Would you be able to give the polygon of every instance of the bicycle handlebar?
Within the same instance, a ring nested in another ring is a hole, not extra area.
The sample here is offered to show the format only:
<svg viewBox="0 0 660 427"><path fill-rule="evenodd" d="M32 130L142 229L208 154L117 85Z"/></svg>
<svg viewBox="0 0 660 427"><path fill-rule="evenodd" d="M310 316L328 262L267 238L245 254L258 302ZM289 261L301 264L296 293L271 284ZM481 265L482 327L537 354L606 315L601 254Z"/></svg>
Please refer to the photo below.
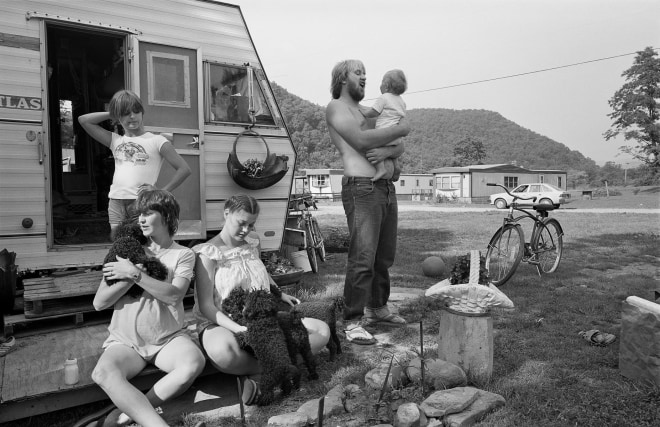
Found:
<svg viewBox="0 0 660 427"><path fill-rule="evenodd" d="M536 197L529 197L527 198L514 195L509 192L508 188L500 184L494 183L486 183L487 186L497 186L503 188L506 193L513 198L512 202L515 202L516 199L521 200L531 200L532 202L536 202Z"/></svg>
<svg viewBox="0 0 660 427"><path fill-rule="evenodd" d="M302 196L291 199L290 199L289 203L296 202L303 202L306 208L313 207L315 210L318 209L316 205L316 200L312 197L314 196L310 194L308 195L302 195Z"/></svg>

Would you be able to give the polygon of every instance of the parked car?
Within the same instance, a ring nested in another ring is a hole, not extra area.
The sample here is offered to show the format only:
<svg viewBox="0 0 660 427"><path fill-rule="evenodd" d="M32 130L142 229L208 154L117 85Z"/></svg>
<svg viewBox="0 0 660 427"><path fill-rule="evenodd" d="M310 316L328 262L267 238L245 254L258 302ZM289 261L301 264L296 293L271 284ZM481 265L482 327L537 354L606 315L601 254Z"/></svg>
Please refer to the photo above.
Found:
<svg viewBox="0 0 660 427"><path fill-rule="evenodd" d="M567 203L570 196L570 194L551 184L543 183L535 183L531 184L522 184L510 191L513 195L524 198L537 197L534 203L547 204L551 204L558 208L562 204ZM494 204L499 209L507 208L514 198L506 193L497 193L490 195L490 204Z"/></svg>

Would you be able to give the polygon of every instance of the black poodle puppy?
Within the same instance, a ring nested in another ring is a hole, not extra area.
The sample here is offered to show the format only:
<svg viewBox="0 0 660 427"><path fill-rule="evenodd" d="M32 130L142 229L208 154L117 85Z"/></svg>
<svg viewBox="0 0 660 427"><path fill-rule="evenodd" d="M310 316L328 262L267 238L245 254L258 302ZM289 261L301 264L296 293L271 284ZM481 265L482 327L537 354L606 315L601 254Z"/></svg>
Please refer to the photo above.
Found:
<svg viewBox="0 0 660 427"><path fill-rule="evenodd" d="M143 235L140 226L135 222L124 221L118 228L113 243L103 262L104 263L113 262L117 261L117 256L128 259L135 265L141 264L147 275L161 281L167 279L168 271L163 263L155 257L148 257L145 252L143 246L147 242L147 238ZM143 290L139 285L135 284L125 293L133 298L137 298L142 294ZM105 280L110 287L117 282L117 280Z"/></svg>
<svg viewBox="0 0 660 427"><path fill-rule="evenodd" d="M278 311L277 316L279 325L284 333L288 351L292 365L297 366L297 354L301 355L308 371L308 379L315 380L319 378L317 371L317 362L316 358L312 353L309 338L309 334L301 320L302 318L296 310L289 311Z"/></svg>
<svg viewBox="0 0 660 427"><path fill-rule="evenodd" d="M279 385L284 396L289 395L294 388L299 388L301 375L297 368L292 364L288 356L287 346L284 334L277 321L277 303L269 291L259 290L247 293L243 313L245 317L247 330L246 335L247 341L254 351L256 357L262 368L260 387L261 394L257 398L257 405L268 405L274 401L274 388Z"/></svg>
<svg viewBox="0 0 660 427"><path fill-rule="evenodd" d="M239 325L246 326L246 321L243 312L245 305L246 297L248 292L241 288L235 288L230 293L222 302L221 306L224 313ZM240 332L235 334L234 334L240 348L244 349L250 354L254 355L253 349L249 346L245 332Z"/></svg>
<svg viewBox="0 0 660 427"><path fill-rule="evenodd" d="M294 306L291 310L297 312L302 317L307 317L321 320L328 324L330 331L330 338L327 345L329 352L329 361L334 360L335 356L342 353L341 343L336 330L337 316L337 312L343 309L343 297L336 297L331 299L303 302Z"/></svg>
<svg viewBox="0 0 660 427"><path fill-rule="evenodd" d="M297 366L297 355L300 354L307 367L310 379L314 380L319 378L316 371L317 363L316 357L312 354L309 339L309 335L301 320L301 316L297 313L289 311L291 307L280 300L281 296L281 292L278 288L271 285L271 296L276 301L278 309L277 318L280 327L284 333L289 356L293 365ZM246 322L243 312L245 306L245 302L248 292L240 288L237 288L232 290L228 296L222 302L222 308L224 313L238 324L245 326ZM254 355L254 351L249 344L245 332L235 333L236 339L240 347L245 350Z"/></svg>

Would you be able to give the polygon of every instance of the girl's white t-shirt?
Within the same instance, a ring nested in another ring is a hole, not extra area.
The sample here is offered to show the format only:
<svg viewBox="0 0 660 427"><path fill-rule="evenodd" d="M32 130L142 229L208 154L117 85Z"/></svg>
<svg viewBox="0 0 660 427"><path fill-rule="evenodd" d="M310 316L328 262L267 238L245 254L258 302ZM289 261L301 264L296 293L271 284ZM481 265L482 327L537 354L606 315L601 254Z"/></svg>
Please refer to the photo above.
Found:
<svg viewBox="0 0 660 427"><path fill-rule="evenodd" d="M111 149L115 162L115 171L109 193L109 199L137 199L138 187L143 184L155 185L159 175L163 161L163 157L160 153L161 146L169 141L164 137L147 132L140 136L136 137L121 136L115 133L112 134Z"/></svg>

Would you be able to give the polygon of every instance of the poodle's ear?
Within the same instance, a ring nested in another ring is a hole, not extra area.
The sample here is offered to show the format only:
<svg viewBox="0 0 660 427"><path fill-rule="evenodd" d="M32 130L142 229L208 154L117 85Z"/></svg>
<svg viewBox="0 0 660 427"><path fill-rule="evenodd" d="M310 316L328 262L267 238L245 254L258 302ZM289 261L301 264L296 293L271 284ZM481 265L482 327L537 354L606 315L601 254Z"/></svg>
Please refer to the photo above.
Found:
<svg viewBox="0 0 660 427"><path fill-rule="evenodd" d="M121 237L129 237L138 240L142 246L147 243L147 238L143 234L141 228L137 222L129 220L124 220L118 227L115 233L115 240Z"/></svg>

